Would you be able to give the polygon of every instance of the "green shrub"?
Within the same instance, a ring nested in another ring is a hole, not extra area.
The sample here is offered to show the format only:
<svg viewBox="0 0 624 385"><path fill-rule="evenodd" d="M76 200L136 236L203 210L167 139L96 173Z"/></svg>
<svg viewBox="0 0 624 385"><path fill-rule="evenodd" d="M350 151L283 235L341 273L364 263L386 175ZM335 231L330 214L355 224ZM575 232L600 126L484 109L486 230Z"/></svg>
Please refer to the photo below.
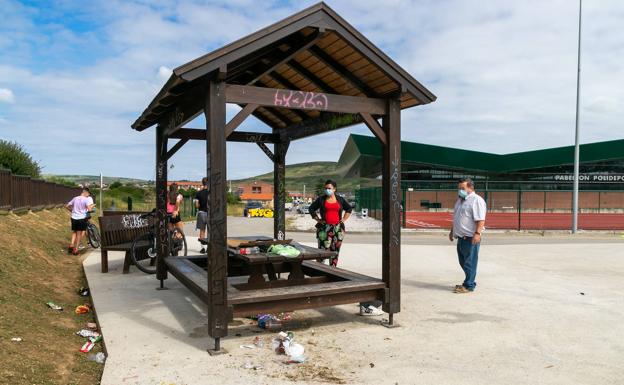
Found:
<svg viewBox="0 0 624 385"><path fill-rule="evenodd" d="M10 169L13 174L30 176L33 178L40 178L41 168L38 162L34 161L30 155L24 150L22 146L16 143L0 139L0 168Z"/></svg>

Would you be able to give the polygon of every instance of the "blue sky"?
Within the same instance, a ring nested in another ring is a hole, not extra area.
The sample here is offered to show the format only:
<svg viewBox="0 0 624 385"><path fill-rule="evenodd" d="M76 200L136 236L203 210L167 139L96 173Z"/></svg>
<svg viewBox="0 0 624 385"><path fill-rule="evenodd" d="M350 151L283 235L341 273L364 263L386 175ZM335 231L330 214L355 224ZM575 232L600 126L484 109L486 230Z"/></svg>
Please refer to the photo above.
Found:
<svg viewBox="0 0 624 385"><path fill-rule="evenodd" d="M238 0L222 1L24 1L0 0L0 138L20 142L44 167L45 173L68 174L99 174L146 178L154 178L154 131L138 133L129 128L163 84L171 69L313 4L312 0L295 2ZM403 112L403 140L500 153L504 153L573 144L578 2L571 0L526 1L474 0L422 1L388 0L380 10L378 1L346 0L327 3L439 97L435 103ZM624 138L624 28L624 1L584 0L581 100L581 143ZM291 163L319 160L337 160L349 133L370 134L365 127L354 127L292 143L286 162ZM228 144L228 177L239 178L270 171L273 167L257 145ZM175 179L200 179L205 168L204 149L201 143L190 143L174 156L171 177ZM240 129L265 130L262 123L249 118ZM236 112L236 106L228 109L230 116ZM200 121L188 125L201 127Z"/></svg>

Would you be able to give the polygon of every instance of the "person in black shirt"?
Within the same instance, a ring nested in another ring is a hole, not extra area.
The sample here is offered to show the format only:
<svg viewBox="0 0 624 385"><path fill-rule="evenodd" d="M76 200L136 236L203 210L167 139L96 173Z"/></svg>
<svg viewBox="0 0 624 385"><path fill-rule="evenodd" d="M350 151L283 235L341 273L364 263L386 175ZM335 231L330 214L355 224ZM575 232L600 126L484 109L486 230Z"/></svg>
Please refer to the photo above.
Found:
<svg viewBox="0 0 624 385"><path fill-rule="evenodd" d="M202 179L202 185L198 191L195 196L195 206L198 210L197 215L196 226L196 230L199 230L199 238L206 238L207 235L208 217L207 211L209 190L207 184L207 176ZM206 248L202 245L200 252L202 254L206 253Z"/></svg>

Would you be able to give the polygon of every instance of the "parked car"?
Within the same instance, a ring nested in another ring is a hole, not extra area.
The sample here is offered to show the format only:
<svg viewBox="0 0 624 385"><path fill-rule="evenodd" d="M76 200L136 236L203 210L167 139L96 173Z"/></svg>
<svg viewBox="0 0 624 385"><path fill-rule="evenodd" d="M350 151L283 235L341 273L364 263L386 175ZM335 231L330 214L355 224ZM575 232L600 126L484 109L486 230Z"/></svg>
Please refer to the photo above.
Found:
<svg viewBox="0 0 624 385"><path fill-rule="evenodd" d="M300 205L297 210L299 214L309 214L309 209L310 205L306 204L302 205Z"/></svg>
<svg viewBox="0 0 624 385"><path fill-rule="evenodd" d="M285 205L285 210L288 211L292 211L293 207L293 202L286 202Z"/></svg>
<svg viewBox="0 0 624 385"><path fill-rule="evenodd" d="M247 202L243 210L243 216L248 217L250 217L250 213L249 210L252 209L256 209L263 208L263 204L261 202L257 201L251 201Z"/></svg>

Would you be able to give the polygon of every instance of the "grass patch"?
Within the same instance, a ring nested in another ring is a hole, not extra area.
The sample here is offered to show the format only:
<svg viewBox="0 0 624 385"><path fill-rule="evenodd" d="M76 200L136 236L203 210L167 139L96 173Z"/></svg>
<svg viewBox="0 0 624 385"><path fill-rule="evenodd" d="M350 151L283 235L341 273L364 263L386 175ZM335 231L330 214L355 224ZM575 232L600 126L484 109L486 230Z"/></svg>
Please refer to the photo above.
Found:
<svg viewBox="0 0 624 385"><path fill-rule="evenodd" d="M45 210L20 216L11 214L0 217L0 276L0 384L69 384L84 385L99 384L104 366L87 360L88 354L80 353L79 349L86 340L74 334L84 327L85 323L94 321L94 314L78 315L74 313L75 306L90 301L89 297L80 297L76 292L78 287L87 286L80 257L68 255L66 249L70 238L69 212L63 209ZM65 307L62 312L51 310L45 304L48 300ZM23 337L23 342L11 342L12 337ZM96 353L103 348L98 343L91 353Z"/></svg>

